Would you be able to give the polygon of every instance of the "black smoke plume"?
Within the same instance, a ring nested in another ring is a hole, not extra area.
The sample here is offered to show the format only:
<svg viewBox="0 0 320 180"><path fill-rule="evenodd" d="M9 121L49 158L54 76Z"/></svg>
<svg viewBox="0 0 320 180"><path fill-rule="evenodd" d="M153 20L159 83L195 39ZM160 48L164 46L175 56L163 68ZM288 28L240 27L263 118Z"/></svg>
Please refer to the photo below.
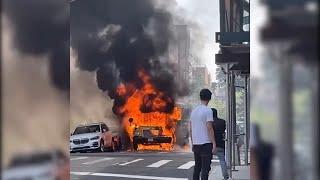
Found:
<svg viewBox="0 0 320 180"><path fill-rule="evenodd" d="M171 102L177 96L183 94L174 87L177 83L174 79L174 70L165 56L167 51L169 41L172 36L170 29L171 20L172 20L170 13L162 9L155 8L154 1L150 0L76 0L71 3L71 45L77 55L77 64L79 68L83 70L96 72L97 85L102 91L107 91L109 95L114 101L114 108L123 105L126 101L126 97L117 95L116 88L120 83L128 83L139 89L143 83L137 71L142 69L150 76L155 87L164 93L163 97ZM170 109L166 108L167 113L173 109L172 103L169 103Z"/></svg>
<svg viewBox="0 0 320 180"><path fill-rule="evenodd" d="M50 76L54 86L68 93L69 93L70 81L69 44L69 5L67 0L26 0L28 1L20 0L4 0L2 5L4 12L8 19L13 29L13 45L22 53L27 55L36 56L49 55Z"/></svg>

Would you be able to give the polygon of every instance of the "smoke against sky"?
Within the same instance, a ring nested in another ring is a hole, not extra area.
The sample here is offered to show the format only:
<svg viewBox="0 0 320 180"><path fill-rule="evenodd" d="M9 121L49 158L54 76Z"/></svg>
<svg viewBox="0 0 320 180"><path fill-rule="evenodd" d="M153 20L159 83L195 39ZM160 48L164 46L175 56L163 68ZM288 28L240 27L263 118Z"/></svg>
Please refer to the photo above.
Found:
<svg viewBox="0 0 320 180"><path fill-rule="evenodd" d="M164 64L161 56L166 50L171 34L169 26L177 24L189 24L191 31L191 54L204 64L206 64L212 76L215 76L214 54L219 50L218 46L214 41L214 36L215 32L219 31L219 22L218 1L203 0L201 4L191 0L172 0L168 1L156 0L152 1L148 0L138 1L121 1L104 0L86 1L78 0L71 3L71 49L73 49L71 61L71 93L71 121L77 121L82 122L106 119L108 121L113 118L109 111L111 103L109 98L102 91L113 89L122 81L130 81L136 79L136 71L137 65L144 66L153 69L160 65L160 70L153 70L152 75L160 82L158 87L166 87L166 91L170 94L173 94L171 88L174 83L172 76L176 72L170 63ZM114 94L110 90L109 94L112 98ZM146 50L151 52L140 53ZM136 24L142 24L142 26L136 26ZM85 105L89 103L89 108ZM207 7L213 7L209 10ZM156 18L154 14L158 15Z"/></svg>
<svg viewBox="0 0 320 180"><path fill-rule="evenodd" d="M166 57L167 50L172 34L170 27L172 21L172 17L170 13L164 9L156 8L154 2L149 0L133 0L129 1L119 0L98 0L92 1L78 0L71 3L71 46L75 53L77 65L80 69L85 71L96 72L97 86L103 91L108 92L110 98L114 99L114 108L125 103L125 97L121 97L117 95L117 89L121 83L130 84L133 89L139 89L143 87L144 83L140 73L144 72L150 78L155 88L163 93L162 97L173 100L177 96L185 95L186 88L178 89L176 85L183 82L175 82L175 75L173 66Z"/></svg>
<svg viewBox="0 0 320 180"><path fill-rule="evenodd" d="M175 10L178 16L184 17L189 20L197 24L198 29L196 30L204 37L197 39L198 34L194 34L194 38L197 43L202 44L203 48L204 49L200 49L196 47L195 51L199 50L200 62L205 64L211 74L212 79L215 80L215 71L217 66L215 64L215 55L219 50L219 45L215 41L215 32L220 32L219 5L219 0L203 0L199 1L191 0L177 0L177 9ZM192 35L192 29L191 32Z"/></svg>
<svg viewBox="0 0 320 180"><path fill-rule="evenodd" d="M4 14L8 19L8 23L10 24L13 36L13 42L12 47L25 55L37 57L42 56L47 56L46 60L49 61L49 71L52 84L57 88L61 90L65 93L69 93L69 68L70 70L69 61L69 14L68 1L64 0L30 0L26 1L14 0L3 0L3 8ZM20 60L24 61L24 58Z"/></svg>
<svg viewBox="0 0 320 180"><path fill-rule="evenodd" d="M1 78L2 86L2 123L3 129L2 138L3 142L2 161L3 166L7 165L11 158L21 153L28 153L42 151L50 151L56 149L62 150L67 154L68 150L67 141L69 133L68 129L69 119L69 73L70 69L69 64L69 14L68 1L64 0L30 0L26 1L12 0L2 0L1 29L2 40L1 38L2 66Z"/></svg>
<svg viewBox="0 0 320 180"><path fill-rule="evenodd" d="M106 123L112 131L117 131L118 129L117 119L113 113L111 109L112 105L112 101L108 97L108 95L99 90L96 84L95 72L83 71L76 67L76 61L75 56L72 50L70 50L70 84L70 132L73 132L76 127L80 124L94 123L102 121Z"/></svg>
<svg viewBox="0 0 320 180"><path fill-rule="evenodd" d="M62 95L61 90L53 86L51 82L51 75L48 73L50 69L49 60L47 56L38 56L26 55L13 47L13 32L8 19L2 16L1 28L2 34L1 43L2 57L1 61L2 65L1 79L2 87L2 138L2 165L5 167L12 157L20 153L27 153L48 150L59 149L67 153L69 148L67 145L69 132L68 130L69 118L69 102L66 97Z"/></svg>

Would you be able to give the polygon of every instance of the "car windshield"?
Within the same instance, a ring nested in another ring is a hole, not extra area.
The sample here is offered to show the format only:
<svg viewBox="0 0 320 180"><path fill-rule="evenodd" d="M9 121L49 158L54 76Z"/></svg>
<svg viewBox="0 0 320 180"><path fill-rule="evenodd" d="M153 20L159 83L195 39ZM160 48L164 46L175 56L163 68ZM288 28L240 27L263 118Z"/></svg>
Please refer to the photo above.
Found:
<svg viewBox="0 0 320 180"><path fill-rule="evenodd" d="M157 129L144 129L143 132L143 136L146 137L152 137L161 135L161 130Z"/></svg>
<svg viewBox="0 0 320 180"><path fill-rule="evenodd" d="M87 126L77 127L74 132L73 134L76 135L76 134L80 134L91 133L100 132L100 128L99 125L90 125L92 126Z"/></svg>

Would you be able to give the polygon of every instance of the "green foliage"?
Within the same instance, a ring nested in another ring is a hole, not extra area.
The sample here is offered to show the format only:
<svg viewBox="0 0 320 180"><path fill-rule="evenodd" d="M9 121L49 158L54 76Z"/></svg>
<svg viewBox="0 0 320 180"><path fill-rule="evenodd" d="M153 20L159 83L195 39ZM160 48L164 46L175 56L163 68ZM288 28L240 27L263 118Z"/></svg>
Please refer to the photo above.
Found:
<svg viewBox="0 0 320 180"><path fill-rule="evenodd" d="M216 76L217 84L217 88L225 88L226 84L226 75L225 75L220 67L219 66L216 70Z"/></svg>
<svg viewBox="0 0 320 180"><path fill-rule="evenodd" d="M245 92L243 88L236 88L236 95L235 93L236 99L236 115L237 121L244 121L245 117ZM219 117L225 119L227 118L226 113L227 115L226 108L226 104L227 98L226 96L224 97L215 97L209 105L217 109ZM217 91L226 91L226 75L219 66L216 70L216 75L217 83L215 89ZM235 85L242 86L244 86L244 78L242 77L236 77L235 80Z"/></svg>
<svg viewBox="0 0 320 180"><path fill-rule="evenodd" d="M225 101L219 100L212 99L214 100L210 101L209 106L214 108L217 109L218 115L219 118L226 119L226 106Z"/></svg>
<svg viewBox="0 0 320 180"><path fill-rule="evenodd" d="M244 121L245 117L245 93L243 89L241 89L237 88L236 91L236 120L239 121Z"/></svg>

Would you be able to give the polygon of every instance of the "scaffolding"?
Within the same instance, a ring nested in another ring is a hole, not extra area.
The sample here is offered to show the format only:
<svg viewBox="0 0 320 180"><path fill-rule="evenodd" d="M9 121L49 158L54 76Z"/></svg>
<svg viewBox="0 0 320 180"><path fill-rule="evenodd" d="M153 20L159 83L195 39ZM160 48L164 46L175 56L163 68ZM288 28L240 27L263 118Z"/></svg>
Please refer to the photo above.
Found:
<svg viewBox="0 0 320 180"><path fill-rule="evenodd" d="M249 2L245 0L239 0L235 1L231 0L220 0L220 32L216 32L216 42L220 44L220 51L215 56L216 64L224 70L226 77L226 91L227 97L226 101L227 119L226 158L230 177L232 178L232 172L237 171L236 166L241 165L249 165L250 161L249 153L250 123L250 98L249 94L250 90L250 42L250 32L245 30L244 26L249 24ZM239 76L244 79L244 85L240 88L244 89L244 106L245 111L244 126L244 133L237 132L236 111L236 92L235 77ZM240 136L244 136L244 163L241 163L239 150L237 145L237 140Z"/></svg>

